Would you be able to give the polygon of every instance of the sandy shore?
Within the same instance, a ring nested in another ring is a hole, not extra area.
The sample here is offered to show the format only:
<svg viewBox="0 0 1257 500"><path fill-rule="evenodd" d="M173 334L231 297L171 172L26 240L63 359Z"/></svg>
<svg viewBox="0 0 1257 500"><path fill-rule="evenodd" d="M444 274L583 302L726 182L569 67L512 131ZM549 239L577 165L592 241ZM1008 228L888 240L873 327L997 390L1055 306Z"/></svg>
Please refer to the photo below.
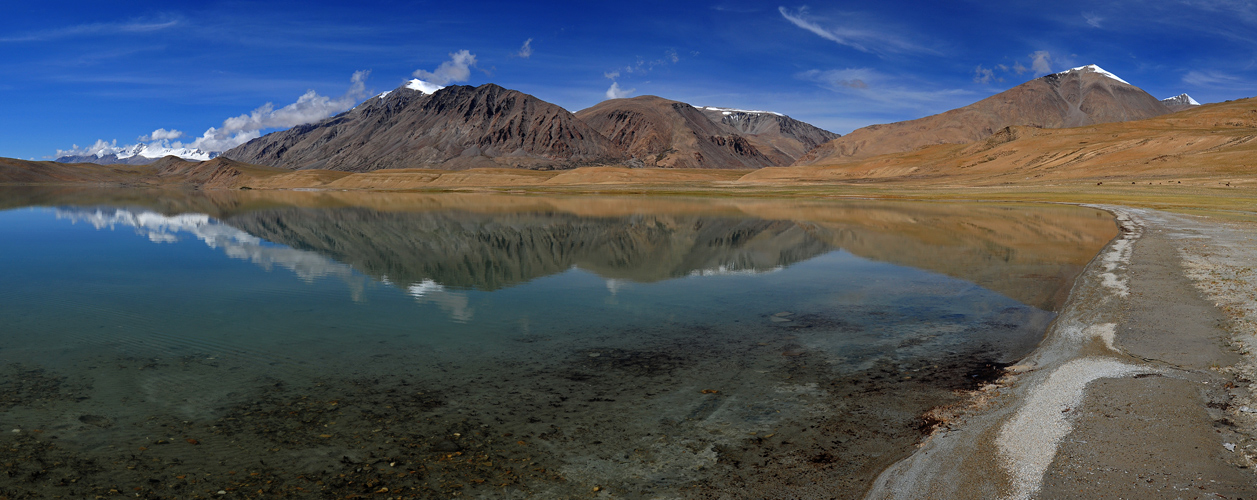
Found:
<svg viewBox="0 0 1257 500"><path fill-rule="evenodd" d="M915 454L893 465L878 478L867 498L1246 498L1257 495L1257 477L1252 470L1257 453L1257 405L1251 385L1257 378L1257 272L1257 225L1149 210L1104 206L1116 215L1123 231L1079 277L1068 304L1037 350L997 383L973 395L970 406L939 413L948 423L923 443Z"/></svg>

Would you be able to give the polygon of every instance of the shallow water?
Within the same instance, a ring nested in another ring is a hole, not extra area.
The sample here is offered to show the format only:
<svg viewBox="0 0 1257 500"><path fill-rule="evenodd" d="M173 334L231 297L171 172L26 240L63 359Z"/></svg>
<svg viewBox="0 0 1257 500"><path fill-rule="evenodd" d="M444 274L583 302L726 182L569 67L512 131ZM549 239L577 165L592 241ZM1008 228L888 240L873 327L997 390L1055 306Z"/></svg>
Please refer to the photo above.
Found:
<svg viewBox="0 0 1257 500"><path fill-rule="evenodd" d="M523 498L774 498L858 496L877 472L908 452L932 423L920 416L932 407L951 403L1035 346L1077 271L1114 233L1112 222L1097 211L1068 207L567 198L562 199L421 195L328 202L327 196L231 194L160 196L54 196L34 206L0 212L0 415L7 458L0 466L0 496L94 496L114 491L146 497L327 496Z"/></svg>

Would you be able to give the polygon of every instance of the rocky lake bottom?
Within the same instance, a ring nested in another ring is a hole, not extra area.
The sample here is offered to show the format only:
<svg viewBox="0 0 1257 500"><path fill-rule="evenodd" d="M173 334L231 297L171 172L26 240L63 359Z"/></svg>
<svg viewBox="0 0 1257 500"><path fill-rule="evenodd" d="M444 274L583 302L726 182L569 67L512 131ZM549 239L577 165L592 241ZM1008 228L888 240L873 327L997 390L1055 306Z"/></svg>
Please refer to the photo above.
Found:
<svg viewBox="0 0 1257 500"><path fill-rule="evenodd" d="M0 211L0 315L6 325L0 337L0 497L226 498L268 496L314 498L739 498L860 497L877 473L907 454L938 422L927 415L934 408L956 403L1036 347L1074 273L1111 237L1111 220L1073 207L1000 211L989 220L1012 221L1016 241L990 236L990 222L963 246L930 207L875 208L864 215L914 215L953 239L830 218L649 212L591 216L552 210L487 213L483 210L388 211L371 208L273 208L205 213L139 205L65 203ZM884 247L884 261L869 253Z"/></svg>

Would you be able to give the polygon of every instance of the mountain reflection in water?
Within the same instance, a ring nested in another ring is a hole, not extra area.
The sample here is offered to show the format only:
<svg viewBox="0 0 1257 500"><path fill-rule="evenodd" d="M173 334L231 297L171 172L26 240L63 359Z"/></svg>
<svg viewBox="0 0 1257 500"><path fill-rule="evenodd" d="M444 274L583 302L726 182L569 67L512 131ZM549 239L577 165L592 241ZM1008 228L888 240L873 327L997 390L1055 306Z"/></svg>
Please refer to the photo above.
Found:
<svg viewBox="0 0 1257 500"><path fill-rule="evenodd" d="M240 199L200 199L187 205L219 212L217 221L206 214L165 216L149 210L129 215L139 225L170 216L173 229L194 216L201 225L237 228L255 238L290 247L264 251L245 242L230 250L264 266L278 264L306 277L326 274L345 277L344 269L326 260L344 264L375 279L397 284L419 295L438 288L494 290L578 267L610 280L650 282L690 275L709 275L734 272L769 272L840 248L865 258L937 272L969 281L1041 309L1056 310L1066 297L1074 277L1104 243L1116 235L1116 227L1104 212L1063 206L853 201L828 203L745 201L690 202L678 204L624 201L584 203L570 198L514 198L505 196L427 195L352 198L368 207L308 208L301 205L346 205L312 193L308 200L293 199L294 193L264 205L294 204L299 207L256 210L242 209ZM198 235L209 244L230 247Z"/></svg>
<svg viewBox="0 0 1257 500"><path fill-rule="evenodd" d="M858 498L875 475L910 450L929 427L920 417L933 407L950 404L1034 347L1081 267L1117 232L1110 217L1096 210L1056 206L914 203L398 194L182 192L166 193L75 192L70 196L24 191L18 195L58 209L0 212L0 316L7 320L0 342L0 409L17 433L0 433L0 448L16 451L0 466L0 476L26 480L0 484L0 497L96 497L120 486L148 497L214 496L220 491L342 497L379 492L421 498L582 498L595 486L615 498Z"/></svg>

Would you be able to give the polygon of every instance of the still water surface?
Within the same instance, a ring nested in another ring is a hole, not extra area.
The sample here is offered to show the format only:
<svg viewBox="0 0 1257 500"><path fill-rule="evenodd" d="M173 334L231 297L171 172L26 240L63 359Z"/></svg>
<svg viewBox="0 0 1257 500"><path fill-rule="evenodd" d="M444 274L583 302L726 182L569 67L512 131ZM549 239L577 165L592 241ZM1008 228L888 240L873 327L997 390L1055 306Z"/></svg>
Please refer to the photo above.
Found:
<svg viewBox="0 0 1257 500"><path fill-rule="evenodd" d="M7 450L0 468L0 497L134 495L144 498L343 497L358 494L381 498L846 498L859 496L876 473L907 453L934 423L921 417L930 408L950 403L1035 347L1077 272L1116 231L1105 213L1073 207L845 202L827 203L413 195L347 200L289 194L281 200L253 194L104 201L81 194L0 212L0 446Z"/></svg>

